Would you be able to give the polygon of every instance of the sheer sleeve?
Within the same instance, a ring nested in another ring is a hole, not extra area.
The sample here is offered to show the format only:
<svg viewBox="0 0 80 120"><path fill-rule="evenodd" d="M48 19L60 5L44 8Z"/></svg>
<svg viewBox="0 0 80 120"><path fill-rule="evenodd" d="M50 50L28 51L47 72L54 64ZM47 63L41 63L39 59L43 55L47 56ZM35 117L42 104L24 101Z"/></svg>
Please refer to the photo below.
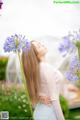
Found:
<svg viewBox="0 0 80 120"><path fill-rule="evenodd" d="M56 101L52 101L52 104L56 114L57 120L65 120L62 110L60 105L59 100L54 100Z"/></svg>
<svg viewBox="0 0 80 120"><path fill-rule="evenodd" d="M50 84L49 87L50 93L51 91L52 104L56 114L57 120L65 120L62 110L60 104L59 99L59 95L62 94L63 94L63 84L62 84L64 79L63 75L59 72L61 71L56 70L51 72L53 72L53 73L51 77L53 78L51 80L53 81L48 84ZM55 97L55 101L54 99ZM54 84L54 85L53 86L53 84Z"/></svg>

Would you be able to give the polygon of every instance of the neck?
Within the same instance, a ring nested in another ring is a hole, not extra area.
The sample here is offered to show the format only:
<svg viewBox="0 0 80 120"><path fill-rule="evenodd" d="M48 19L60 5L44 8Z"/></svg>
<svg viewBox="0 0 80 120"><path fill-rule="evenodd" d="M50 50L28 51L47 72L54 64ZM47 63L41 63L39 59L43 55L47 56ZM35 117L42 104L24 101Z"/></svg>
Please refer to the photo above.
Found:
<svg viewBox="0 0 80 120"><path fill-rule="evenodd" d="M46 56L42 57L41 56L40 61L45 62L46 62L46 57L44 57Z"/></svg>

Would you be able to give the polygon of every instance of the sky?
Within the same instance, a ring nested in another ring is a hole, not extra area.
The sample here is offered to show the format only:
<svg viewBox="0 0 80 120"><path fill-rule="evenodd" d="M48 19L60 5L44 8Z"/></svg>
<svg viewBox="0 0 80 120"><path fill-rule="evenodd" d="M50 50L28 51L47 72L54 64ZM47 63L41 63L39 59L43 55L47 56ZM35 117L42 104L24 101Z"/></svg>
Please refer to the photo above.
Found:
<svg viewBox="0 0 80 120"><path fill-rule="evenodd" d="M18 34L27 35L25 36L29 39L35 39L42 36L49 36L56 37L61 39L61 37L67 34L71 31L78 30L80 27L80 5L68 4L69 5L63 4L55 4L54 5L53 0L7 0L3 1L3 6L1 11L0 9L0 55L3 55L4 53L3 49L3 45L7 37L11 35L16 33Z"/></svg>

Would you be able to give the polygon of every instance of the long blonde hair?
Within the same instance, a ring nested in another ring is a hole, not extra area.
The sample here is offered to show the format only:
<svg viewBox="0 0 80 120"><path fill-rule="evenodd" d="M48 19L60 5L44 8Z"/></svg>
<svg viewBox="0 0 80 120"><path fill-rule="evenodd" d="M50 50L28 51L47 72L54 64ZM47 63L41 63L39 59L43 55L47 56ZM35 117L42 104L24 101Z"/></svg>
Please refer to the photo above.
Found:
<svg viewBox="0 0 80 120"><path fill-rule="evenodd" d="M36 104L38 102L39 98L39 93L38 95L39 91L40 85L39 87L40 83L40 76L39 72L40 74L39 69L39 62L40 62L37 56L37 52L35 48L32 43L31 41L31 46L27 52L27 50L22 53L22 60L24 72L26 80L28 90L32 105Z"/></svg>

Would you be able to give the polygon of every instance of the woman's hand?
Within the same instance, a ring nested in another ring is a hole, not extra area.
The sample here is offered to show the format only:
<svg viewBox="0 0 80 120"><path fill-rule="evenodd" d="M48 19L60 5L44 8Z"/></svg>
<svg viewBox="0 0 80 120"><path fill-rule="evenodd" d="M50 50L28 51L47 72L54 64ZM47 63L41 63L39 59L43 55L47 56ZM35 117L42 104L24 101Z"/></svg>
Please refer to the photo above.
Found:
<svg viewBox="0 0 80 120"><path fill-rule="evenodd" d="M50 97L44 96L40 96L39 98L40 102L47 105L51 105L52 101L51 101Z"/></svg>

